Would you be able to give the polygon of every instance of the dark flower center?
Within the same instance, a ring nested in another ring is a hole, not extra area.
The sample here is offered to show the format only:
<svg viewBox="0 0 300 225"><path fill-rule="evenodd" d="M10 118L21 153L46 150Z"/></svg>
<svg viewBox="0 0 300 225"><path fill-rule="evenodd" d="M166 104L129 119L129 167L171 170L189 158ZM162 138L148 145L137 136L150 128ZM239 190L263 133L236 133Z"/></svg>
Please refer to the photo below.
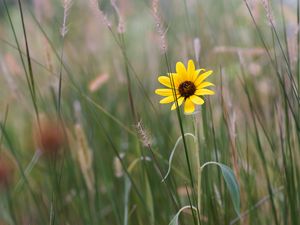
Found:
<svg viewBox="0 0 300 225"><path fill-rule="evenodd" d="M193 82L189 81L184 81L186 82L181 83L178 88L178 90L181 96L185 98L187 98L191 96L195 93L196 89L196 87Z"/></svg>

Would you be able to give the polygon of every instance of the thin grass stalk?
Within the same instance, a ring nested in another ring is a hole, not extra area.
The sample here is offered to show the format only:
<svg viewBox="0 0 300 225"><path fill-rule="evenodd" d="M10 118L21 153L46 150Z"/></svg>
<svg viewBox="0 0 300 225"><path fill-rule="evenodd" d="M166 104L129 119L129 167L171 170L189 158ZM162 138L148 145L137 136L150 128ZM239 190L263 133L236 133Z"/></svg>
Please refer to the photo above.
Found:
<svg viewBox="0 0 300 225"><path fill-rule="evenodd" d="M4 3L6 13L8 17L9 21L13 34L17 47L17 49L19 53L22 65L24 70L27 83L32 100L33 104L37 117L38 119L38 112L36 103L34 90L32 86L31 75L28 75L27 69L21 51L22 53L20 46L13 23L12 24L12 19L10 15L9 10L7 5L6 0L3 0L3 5ZM28 54L26 50L26 57L28 57ZM30 62L30 66L31 64L30 59L27 61ZM22 13L22 10L21 11ZM30 55L29 56L30 58Z"/></svg>
<svg viewBox="0 0 300 225"><path fill-rule="evenodd" d="M20 0L18 0L19 11L20 13L22 25L23 35L24 35L26 51L28 64L29 75L30 77L31 86L33 94L33 98L35 101L36 96L35 95L35 84L33 74L32 68L30 55L29 48L28 44L27 37L26 29L24 19L22 5Z"/></svg>
<svg viewBox="0 0 300 225"><path fill-rule="evenodd" d="M287 53L284 52L283 45L282 45L280 40L279 35L274 24L274 21L271 15L270 9L269 6L263 6L265 7L267 11L267 15L272 32L275 34L276 39L279 46L285 62L287 69L288 75L290 79L292 87L293 92L299 104L300 99L297 91L297 88L293 75L290 62L288 51L287 39L286 35L285 22L284 16L282 8L282 0L281 1L281 7L283 20L284 32L286 44ZM275 52L276 51L274 42L273 44Z"/></svg>
<svg viewBox="0 0 300 225"><path fill-rule="evenodd" d="M171 184L167 184L165 179L163 179L164 177L165 172L163 172L163 171L156 156L155 155L150 142L147 141L145 144L146 144L146 146L150 152L154 163L158 169L159 173L161 177L162 181L164 184L167 190L169 196L172 201L174 207L177 212L180 208L178 204L179 199L176 199L174 192L173 185ZM142 124L140 121L138 130L139 129L143 132L144 129ZM171 187L168 186L171 185Z"/></svg>
<svg viewBox="0 0 300 225"><path fill-rule="evenodd" d="M267 163L262 146L259 135L256 118L254 113L252 109L254 108L247 85L246 86L246 82L244 79L244 88L248 101L250 109L252 119L255 131L256 142L258 150L262 163L267 183L267 188L270 196L272 213L273 213L273 217L276 225L279 225L279 222L276 209L274 200L273 195L272 188L268 171L267 167ZM242 71L242 73L244 77L244 73Z"/></svg>
<svg viewBox="0 0 300 225"><path fill-rule="evenodd" d="M147 205L143 197L143 196L137 187L135 183L127 169L127 166L126 166L124 161L120 155L114 143L109 135L109 134L103 124L100 120L96 120L97 124L101 127L101 129L103 132L108 142L111 146L111 147L122 166L122 168L130 180L131 183L134 191L135 191L138 197L141 201L145 208L147 208Z"/></svg>
<svg viewBox="0 0 300 225"><path fill-rule="evenodd" d="M9 105L7 105L5 111L5 113L3 121L1 123L3 127L3 129L5 129L8 117L9 107ZM0 141L0 155L4 149L2 146L4 138L4 134L5 133L1 132Z"/></svg>
<svg viewBox="0 0 300 225"><path fill-rule="evenodd" d="M35 203L37 209L39 213L39 215L43 215L45 213L43 213L41 205L42 205L40 201L36 196L32 188L31 187L29 182L27 178L26 177L24 170L19 158L17 156L17 152L9 137L8 133L7 133L5 128L1 122L0 123L0 128L5 139L9 149L14 157L15 161L16 159L17 166L20 172L21 176L24 180L27 188L28 188L29 192ZM44 222L45 222L43 217L41 216Z"/></svg>
<svg viewBox="0 0 300 225"><path fill-rule="evenodd" d="M131 79L129 69L129 67L126 60L127 56L125 40L124 34L123 32L119 34L120 40L121 46L122 44L122 49L124 60L126 74L127 82L127 89L129 100L132 116L134 123L136 124L140 123L138 122L139 120L138 115L137 115L133 97L133 92L131 84ZM142 180L143 179L145 184L147 185L149 177L149 173L146 167L142 163L144 174L146 176L142 176ZM141 155L141 157L145 158L145 156L141 148L140 142L138 142L138 146L137 146L139 154ZM153 218L152 212L153 211L149 209L147 204L148 212L150 214L150 218ZM139 132L137 128L136 129L137 137ZM152 221L153 223L155 222L153 221Z"/></svg>
<svg viewBox="0 0 300 225"><path fill-rule="evenodd" d="M37 65L42 68L42 69L50 74L55 75L51 69L47 68L47 66L43 64L39 61L32 57L31 58L32 62L33 62ZM7 46L12 48L13 49L18 51L18 47L14 45L8 41L0 37L0 41L7 45ZM23 56L21 57L26 56L26 53L21 50L20 51L19 53ZM25 75L27 73L26 71ZM23 68L23 65L22 66Z"/></svg>
<svg viewBox="0 0 300 225"><path fill-rule="evenodd" d="M230 223L230 225L233 225L241 221L253 211L257 209L263 205L266 202L270 199L270 195L266 195L268 196L265 196L258 201L252 206L247 210L241 213L238 218L233 219ZM278 194L284 190L283 186L281 186L279 187L273 191L273 195L274 195ZM246 224L248 224L247 222Z"/></svg>
<svg viewBox="0 0 300 225"><path fill-rule="evenodd" d="M36 151L34 155L28 165L25 169L24 172L25 176L28 177L28 176L40 158L41 157L41 153L40 151ZM19 192L19 189L22 188L22 184L23 185L25 181L22 179L20 179L18 183L16 185L14 191Z"/></svg>
<svg viewBox="0 0 300 225"><path fill-rule="evenodd" d="M130 76L129 69L126 59L127 59L126 47L125 42L124 35L122 32L120 35L120 41L123 54L124 59L125 67L127 82L127 88L130 105L132 115L134 123L137 124L139 120L136 113L135 106L132 93L131 80Z"/></svg>
<svg viewBox="0 0 300 225"><path fill-rule="evenodd" d="M61 101L62 85L62 68L64 53L64 36L62 39L62 46L60 58L61 63L60 61L59 76L58 93L57 109L57 113L60 118L61 112Z"/></svg>
<svg viewBox="0 0 300 225"><path fill-rule="evenodd" d="M290 185L288 185L289 181L289 173L288 169L286 156L284 148L284 144L283 129L281 122L281 120L280 115L279 115L278 115L279 133L280 141L280 145L282 158L283 164L285 175L285 186L287 186L287 196L289 200L288 200L286 204L291 204L290 193L291 193L289 189L290 189ZM277 113L279 114L279 109L276 110L278 111ZM292 208L291 209L292 211Z"/></svg>
<svg viewBox="0 0 300 225"><path fill-rule="evenodd" d="M212 109L212 105L210 100L208 98L207 102L208 102L209 111L211 116L210 121L211 119L211 127L213 139L214 150L216 161L219 162L219 157L217 153L217 148L216 135L214 121Z"/></svg>
<svg viewBox="0 0 300 225"><path fill-rule="evenodd" d="M62 64L65 71L66 71L71 82L71 88L72 88L83 98L99 109L102 112L116 123L121 127L125 129L129 134L135 135L135 133L118 119L112 115L100 105L93 100L88 96L87 95L82 93L80 89L76 84L74 80L71 75L72 75L72 73L63 62ZM48 36L43 29L40 24L35 18L32 14L32 17L38 26L44 36L50 44L51 47L56 57L59 59L60 57L51 41ZM18 49L19 53L23 59L22 55L26 55L26 53L24 53L20 50L18 42L15 43L17 43L17 47L14 46L8 42L2 39L0 40L4 41L7 44L13 48ZM42 64L35 60L32 61L34 61L39 65L44 68L47 69ZM25 63L24 66L25 68Z"/></svg>
<svg viewBox="0 0 300 225"><path fill-rule="evenodd" d="M247 0L244 0L245 4L253 22L260 40L263 45L266 52L268 56L272 66L273 67L275 71L277 76L276 76L282 88L284 86L282 78L283 79L280 74L275 63L271 56L271 54L262 35L262 33L259 27L258 26L256 21L251 10ZM289 94L286 92L284 92L285 98L288 103L290 110L296 123L298 139L300 139L299 137L300 133L300 125L298 120L297 119L295 112L294 113L292 102L291 104Z"/></svg>
<svg viewBox="0 0 300 225"><path fill-rule="evenodd" d="M245 74L244 68L242 62L241 64L241 70L243 79L242 84L244 88L247 98L251 114L251 117L254 125L255 131L256 142L257 144L259 154L262 161L264 171L267 182L267 188L270 196L271 204L272 211L273 215L276 225L279 225L278 216L277 218L277 213L274 200L273 198L272 189L270 181L269 174L267 168L267 163L262 147L259 135L256 119L255 114L255 108L251 99L249 89L246 83ZM277 61L274 62L277 63Z"/></svg>
<svg viewBox="0 0 300 225"><path fill-rule="evenodd" d="M72 85L79 90L79 87L77 86L75 81L72 75L73 74L70 69L64 62L60 60L61 58L60 54L57 52L56 48L50 39L46 32L43 28L39 21L38 21L34 15L31 11L29 11L31 16L31 17L42 33L43 35L46 39L50 46L52 51L57 59L59 63L62 63L63 68L67 73L69 79ZM59 74L57 76L59 79Z"/></svg>
<svg viewBox="0 0 300 225"><path fill-rule="evenodd" d="M231 159L234 169L234 171L238 181L239 181L239 171L237 155L236 142L235 144L234 134L232 134L233 131L231 130L230 125L231 122L229 116L228 110L226 105L225 104L224 96L222 95L221 101L222 103L223 114L224 120L228 133L229 140L231 148Z"/></svg>
<svg viewBox="0 0 300 225"><path fill-rule="evenodd" d="M295 181L295 168L294 157L290 141L291 134L290 129L290 123L288 106L287 101L284 101L284 111L285 113L284 122L286 134L285 143L285 149L284 146L282 151L286 151L285 156L286 159L288 163L287 166L288 173L286 186L287 186L291 214L291 218L293 222L293 224L297 224L299 223L295 221L298 220L297 212L297 203L294 202L294 200L298 200L297 195L298 192L296 191L297 187ZM285 85L284 88L286 88Z"/></svg>
<svg viewBox="0 0 300 225"><path fill-rule="evenodd" d="M297 0L297 58L296 73L298 88L298 96L300 96L300 0ZM298 106L298 121L300 121L300 103ZM300 139L298 134L298 142L300 142ZM299 203L300 205L300 201L299 199Z"/></svg>
<svg viewBox="0 0 300 225"><path fill-rule="evenodd" d="M143 86L143 85L129 59L127 55L128 54L125 54L122 42L122 39L119 39L117 35L113 31L111 26L107 26L107 27L113 38L113 39L120 49L123 56L126 61L126 63L128 67L133 73L134 77L135 77L142 92L145 96L151 107L156 115L158 115L158 113L156 109L147 92ZM103 14L103 12L98 8L99 12L100 10ZM93 1L95 0L91 0L89 1ZM98 3L97 6L98 7L99 7Z"/></svg>
<svg viewBox="0 0 300 225"><path fill-rule="evenodd" d="M258 147L262 161L266 178L267 179L267 183L268 191L270 195L271 202L271 206L273 214L273 215L275 222L276 225L279 225L279 222L275 205L274 199L273 197L271 184L269 174L267 170L266 163L267 163L265 157L263 153L262 147L259 136L258 131L258 130L255 118L253 114L252 114L254 126L255 127L255 131L257 142Z"/></svg>
<svg viewBox="0 0 300 225"><path fill-rule="evenodd" d="M291 156L288 158L287 154L285 151L285 146L284 148L285 143L285 139L283 136L283 132L282 119L283 121L282 115L280 118L280 113L278 112L279 116L278 117L279 130L280 136L280 144L282 157L284 168L285 174L285 178L286 180L285 185L287 189L288 204L289 204L290 213L293 224L298 224L298 218L296 210L297 208L295 205L294 200L298 198L294 196L298 194L297 193L295 189L294 175L293 172L293 162ZM286 136L290 135L289 134L288 128L286 127L286 133L287 131ZM287 122L288 118L285 118L285 127L286 125L287 127ZM285 105L285 111L287 108L286 103ZM279 111L279 109L276 110ZM290 151L289 154L291 153ZM287 163L289 162L290 164Z"/></svg>
<svg viewBox="0 0 300 225"><path fill-rule="evenodd" d="M217 144L217 140L215 128L215 124L213 114L211 101L208 97L207 102L207 103L209 110L210 117L209 121L211 121L211 130L213 141L213 145L212 147L214 151L215 160L216 162L220 162L219 156L217 151L218 149ZM217 175L219 184L221 184L222 180L221 170L217 170ZM220 67L220 74L222 77L222 70ZM221 91L223 86L224 85L221 85Z"/></svg>
<svg viewBox="0 0 300 225"><path fill-rule="evenodd" d="M22 5L20 0L18 0L19 11L20 13L22 25L23 34L24 36L26 49L27 59L29 74L30 81L31 85L32 93L32 99L34 106L34 108L38 122L39 124L39 113L37 105L37 100L36 96L35 83L33 73L31 60L29 47L28 44L26 29L24 19Z"/></svg>
<svg viewBox="0 0 300 225"><path fill-rule="evenodd" d="M265 119L263 118L261 118L262 113L258 110L255 108L254 108L250 110L253 110L257 118L258 123L262 129L263 133L266 138L269 145L272 150L275 150L276 148L275 144L270 135L267 129L267 124L265 127L263 121L265 121ZM242 73L245 73L245 69L244 71L245 66L244 61L241 54L238 54L239 59L241 67ZM254 100L257 102L261 101L260 100L259 96L257 96L257 94L256 90L253 94L255 98ZM278 65L277 56L276 51L274 51L275 64ZM227 109L223 111L227 112L227 116L228 118L228 114ZM243 81L239 81L241 82L242 85L243 83ZM249 79L248 82L249 83L250 83ZM273 38L273 35L272 36ZM274 39L273 40L274 42Z"/></svg>
<svg viewBox="0 0 300 225"><path fill-rule="evenodd" d="M226 112L225 114L225 109L227 110L226 106L225 108L224 97L224 88L223 71L222 67L221 65L219 69L220 73L220 80L221 86L220 90L221 94L221 104L223 111L222 115L223 123L222 123L225 135L230 139L230 138L230 134L228 134L229 130L228 127L230 127L226 124L228 124L226 116L225 115L229 114ZM225 192L224 197L225 204L225 208L223 216L224 217L220 220L227 221L228 219L228 217L226 211L228 205L228 201L226 201L228 198L227 192ZM236 176L234 161L231 153L231 159L230 157L231 163L234 165L233 170ZM229 141L228 147L231 147L232 150L232 145L230 140ZM219 180L221 185L224 183L221 183L221 174L219 174ZM224 191L224 186L221 186L221 190ZM210 204L212 204L211 201ZM215 211L212 212L215 213ZM228 158L227 160L229 160Z"/></svg>
<svg viewBox="0 0 300 225"><path fill-rule="evenodd" d="M291 82L293 94L294 94L297 100L298 104L300 104L300 97L299 99L297 88L293 75L288 59L285 53L282 45L277 31L274 25L272 23L272 30L273 30L278 43L281 51L284 58L285 63L287 67L287 73Z"/></svg>
<svg viewBox="0 0 300 225"><path fill-rule="evenodd" d="M192 203L191 199L187 186L187 184L185 184L186 191L188 198L189 203L191 207L192 207L193 203ZM194 224L197 224L197 221L193 213L192 212ZM201 223L201 222L202 221L198 222ZM192 209L194 208L190 208Z"/></svg>
<svg viewBox="0 0 300 225"><path fill-rule="evenodd" d="M56 217L55 208L54 204L55 204L54 190L52 190L51 197L50 207L49 222L50 225L54 225L55 223Z"/></svg>
<svg viewBox="0 0 300 225"><path fill-rule="evenodd" d="M66 71L71 82L71 87L77 91L80 96L86 99L114 121L122 127L126 129L131 134L135 135L135 133L134 132L115 117L106 111L103 107L98 104L88 96L82 93L80 89L76 84L73 78L72 77L72 73L68 67L63 63L62 62L63 68ZM133 73L133 74L137 80L140 88L142 92L145 96L149 103L153 111L156 115L158 118L158 113L154 105L146 91L141 81L138 77L137 74L124 51L120 42L115 34L111 28L112 27L108 27L109 30L114 40L117 44L121 51L126 61L126 64ZM60 57L51 41L48 36L39 22L34 16L31 12L31 15L35 22L38 26L44 36L47 40L50 45L51 48L55 55L59 61ZM163 128L164 133L167 134L167 135L170 140L170 136L169 134L165 128Z"/></svg>
<svg viewBox="0 0 300 225"><path fill-rule="evenodd" d="M280 7L282 19L283 28L284 38L286 53L287 58L289 67L291 67L291 63L289 51L288 44L287 34L286 21L283 9L283 0L280 0Z"/></svg>
<svg viewBox="0 0 300 225"><path fill-rule="evenodd" d="M137 74L129 60L126 53L122 47L122 43L121 42L117 37L113 30L112 30L111 26L107 26L107 27L113 38L113 39L120 49L126 62L125 66L128 66L128 70L130 69L138 82L139 87L149 103L153 111L156 115L158 118L158 112L154 106L154 105L149 96ZM72 74L68 67L59 59L61 58L57 52L54 46L46 33L40 23L35 17L31 11L30 10L31 15L34 20L34 21L38 26L44 36L47 40L49 44L57 59L62 63L63 69L67 72L68 76L68 77L71 81L71 85L73 85L76 91L81 95L82 95L79 88L75 83L74 79L72 78ZM118 123L123 127L126 126L121 124L123 123L119 121L111 115L104 110L104 108L100 107L98 108ZM167 135L170 140L170 136L165 128L163 130L166 135L167 133ZM88 96L84 95L85 98L89 98ZM130 128L125 128L131 133L133 133L128 130Z"/></svg>
<svg viewBox="0 0 300 225"><path fill-rule="evenodd" d="M5 194L9 210L10 215L12 220L14 224L14 225L18 225L19 224L17 219L17 215L16 215L14 203L12 195L10 188L7 188L6 192Z"/></svg>
<svg viewBox="0 0 300 225"><path fill-rule="evenodd" d="M50 187L51 193L51 199L50 206L51 204L51 209L49 217L49 221L50 225L53 225L57 223L58 222L59 223L60 218L58 217L59 205L59 201L61 198L62 197L60 193L60 187L58 183L57 164L58 157L56 153L55 153L53 157L48 161L47 162L48 170L50 178L51 184L51 189Z"/></svg>

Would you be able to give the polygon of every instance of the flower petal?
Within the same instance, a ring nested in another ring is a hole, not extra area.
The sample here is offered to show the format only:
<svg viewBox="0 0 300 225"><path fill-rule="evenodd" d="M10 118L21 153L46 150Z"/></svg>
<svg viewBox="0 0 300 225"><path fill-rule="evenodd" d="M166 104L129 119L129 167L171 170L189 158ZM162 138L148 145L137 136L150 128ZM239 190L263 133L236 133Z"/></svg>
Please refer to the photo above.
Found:
<svg viewBox="0 0 300 225"><path fill-rule="evenodd" d="M195 72L195 66L193 60L189 60L188 62L188 66L187 71L188 80L193 81L193 77Z"/></svg>
<svg viewBox="0 0 300 225"><path fill-rule="evenodd" d="M177 62L176 65L176 72L181 79L184 80L187 78L187 72L185 67L183 63L181 62Z"/></svg>
<svg viewBox="0 0 300 225"><path fill-rule="evenodd" d="M162 96L173 96L173 92L172 89L157 89L156 88L155 93Z"/></svg>
<svg viewBox="0 0 300 225"><path fill-rule="evenodd" d="M202 69L195 70L192 80L192 81L196 81L196 79L197 79L200 72L205 72L205 69L201 68Z"/></svg>
<svg viewBox="0 0 300 225"><path fill-rule="evenodd" d="M177 100L178 106L181 106L184 100L184 98L183 97L179 97ZM176 108L176 102L174 102L171 108L171 110L177 109Z"/></svg>
<svg viewBox="0 0 300 225"><path fill-rule="evenodd" d="M171 88L171 81L169 77L165 76L159 76L158 79L159 82L167 87Z"/></svg>
<svg viewBox="0 0 300 225"><path fill-rule="evenodd" d="M190 97L191 101L195 104L200 105L204 104L204 100L198 96L194 95Z"/></svg>
<svg viewBox="0 0 300 225"><path fill-rule="evenodd" d="M195 106L193 102L192 102L190 98L187 98L185 101L184 109L185 113L193 113L195 110Z"/></svg>
<svg viewBox="0 0 300 225"><path fill-rule="evenodd" d="M170 103L175 101L173 94L172 96L169 96L162 99L160 101L161 104L165 104ZM178 95L177 99L179 97Z"/></svg>
<svg viewBox="0 0 300 225"><path fill-rule="evenodd" d="M214 91L207 89L197 89L199 90L195 90L197 91L193 94L198 95L213 95L216 93Z"/></svg>
<svg viewBox="0 0 300 225"><path fill-rule="evenodd" d="M181 82L181 80L179 76L177 75L179 74L172 74L170 78L173 79L171 83L174 82L175 88L177 88Z"/></svg>
<svg viewBox="0 0 300 225"><path fill-rule="evenodd" d="M169 78L169 76L159 76L158 79L159 82L167 87L172 88L172 82L174 82L175 87L178 87L178 83L179 83L177 74L171 74Z"/></svg>
<svg viewBox="0 0 300 225"><path fill-rule="evenodd" d="M208 71L207 71L200 75L198 77L195 81L195 85L197 86L201 84L202 80L203 81L213 73L213 72L214 71L210 70Z"/></svg>
<svg viewBox="0 0 300 225"><path fill-rule="evenodd" d="M200 89L211 86L215 86L213 83L209 82L204 82L202 83L196 88Z"/></svg>

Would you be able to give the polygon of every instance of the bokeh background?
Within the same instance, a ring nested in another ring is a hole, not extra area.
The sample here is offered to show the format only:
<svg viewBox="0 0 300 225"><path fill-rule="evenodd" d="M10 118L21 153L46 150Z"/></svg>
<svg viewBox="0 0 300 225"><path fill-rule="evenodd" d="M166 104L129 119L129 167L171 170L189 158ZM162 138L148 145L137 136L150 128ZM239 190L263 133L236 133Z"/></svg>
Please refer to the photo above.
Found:
<svg viewBox="0 0 300 225"><path fill-rule="evenodd" d="M178 138L182 135L176 111L170 111L170 105L160 105L154 89L161 87L156 78L175 70L176 61L186 62L193 58L198 68L212 69L215 73L208 79L215 84L214 90L216 94L205 99L206 103L192 116L180 114L185 134L194 133L196 126L199 130L200 160L202 164L208 161L218 161L232 168L239 184L241 205L240 218L236 215L229 192L218 168L204 169L202 179L201 224L299 224L300 203L299 126L300 122L299 95L299 3L295 0L284 1L274 0L217 0L213 1L195 0L103 0L98 2L94 0L39 0L25 1L1 0L0 9L0 224L159 224L168 224L180 208L194 201L192 188L182 142ZM187 135L186 140L193 170L196 165L194 140ZM185 210L179 220L180 224L194 224L193 216L190 210ZM170 175L164 183L162 179L169 167L169 157L175 145L176 149Z"/></svg>

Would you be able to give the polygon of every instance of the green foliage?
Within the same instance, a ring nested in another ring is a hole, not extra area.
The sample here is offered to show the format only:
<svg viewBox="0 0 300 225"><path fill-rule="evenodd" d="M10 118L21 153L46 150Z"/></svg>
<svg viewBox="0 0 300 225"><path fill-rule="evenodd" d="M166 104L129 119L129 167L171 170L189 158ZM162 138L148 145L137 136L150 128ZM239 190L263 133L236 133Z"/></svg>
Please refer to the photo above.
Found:
<svg viewBox="0 0 300 225"><path fill-rule="evenodd" d="M240 193L239 186L233 171L231 168L223 164L215 162L206 162L202 167L202 169L207 166L212 164L216 165L220 168L224 179L226 183L228 189L230 193L234 208L238 216L239 216L240 212Z"/></svg>

